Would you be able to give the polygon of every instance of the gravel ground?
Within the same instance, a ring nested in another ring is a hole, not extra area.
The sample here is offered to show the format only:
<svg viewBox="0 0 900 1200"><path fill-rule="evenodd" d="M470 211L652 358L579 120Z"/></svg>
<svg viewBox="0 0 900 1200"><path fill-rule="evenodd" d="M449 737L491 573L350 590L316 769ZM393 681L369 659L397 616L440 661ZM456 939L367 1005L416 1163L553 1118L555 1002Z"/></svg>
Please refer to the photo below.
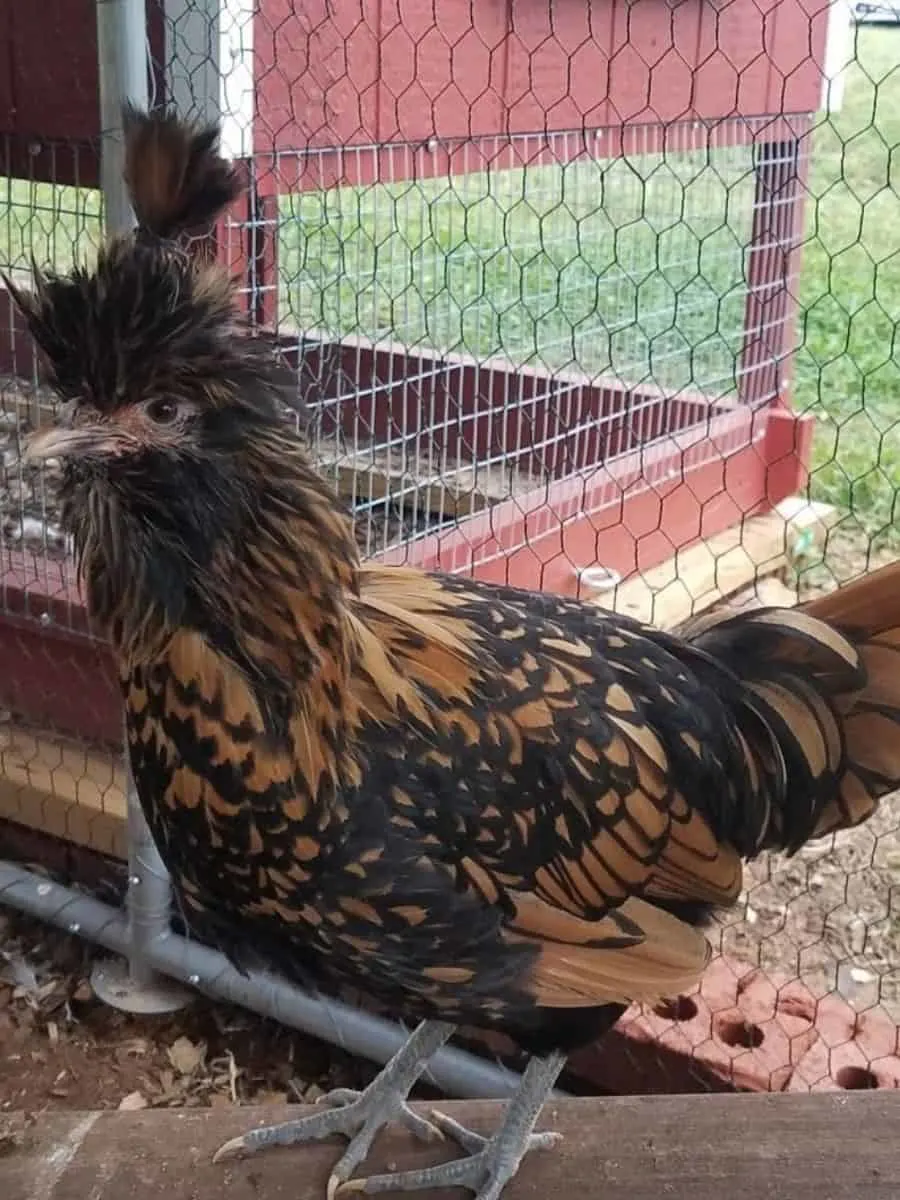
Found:
<svg viewBox="0 0 900 1200"><path fill-rule="evenodd" d="M43 475L39 466L24 466L21 461L21 444L32 428L27 394L20 388L16 392L6 383L0 386L0 547L6 545L61 559L66 554L66 540L59 526L57 506L53 494L53 485L56 472L55 464L49 464Z"/></svg>

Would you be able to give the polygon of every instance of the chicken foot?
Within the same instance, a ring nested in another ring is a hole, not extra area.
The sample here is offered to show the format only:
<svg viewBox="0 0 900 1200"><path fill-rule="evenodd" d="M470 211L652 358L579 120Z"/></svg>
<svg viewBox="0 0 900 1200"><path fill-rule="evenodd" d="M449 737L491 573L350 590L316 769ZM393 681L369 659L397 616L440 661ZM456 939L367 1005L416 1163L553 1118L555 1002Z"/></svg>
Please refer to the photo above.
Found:
<svg viewBox="0 0 900 1200"><path fill-rule="evenodd" d="M424 1021L413 1033L368 1087L360 1093L349 1089L339 1089L327 1094L319 1100L330 1110L279 1124L253 1129L224 1143L214 1155L214 1162L249 1154L274 1145L287 1146L321 1140L340 1133L351 1141L332 1171L327 1188L328 1200L332 1200L338 1189L366 1157L378 1132L395 1119L420 1140L443 1140L443 1134L437 1121L432 1122L414 1112L407 1103L407 1097L434 1054L453 1034L455 1026L435 1021Z"/></svg>
<svg viewBox="0 0 900 1200"><path fill-rule="evenodd" d="M474 1192L477 1200L499 1200L505 1186L516 1173L525 1155L532 1150L550 1148L560 1141L562 1135L551 1132L534 1134L533 1129L543 1106L566 1062L566 1055L556 1052L544 1058L532 1058L515 1094L509 1102L501 1128L489 1140L469 1130L444 1114L432 1112L434 1126L469 1152L469 1156L430 1168L350 1180L338 1189L337 1197L345 1197L352 1193L368 1195L399 1191L417 1191L437 1188L464 1187Z"/></svg>

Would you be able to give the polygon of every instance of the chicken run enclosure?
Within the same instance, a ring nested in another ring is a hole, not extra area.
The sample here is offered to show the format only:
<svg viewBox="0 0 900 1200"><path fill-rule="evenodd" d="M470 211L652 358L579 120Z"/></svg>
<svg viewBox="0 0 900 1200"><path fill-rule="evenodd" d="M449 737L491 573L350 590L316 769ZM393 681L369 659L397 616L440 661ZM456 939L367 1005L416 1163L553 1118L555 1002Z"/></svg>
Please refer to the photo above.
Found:
<svg viewBox="0 0 900 1200"><path fill-rule="evenodd" d="M120 220L116 117L122 94L223 120L223 145L248 185L208 243L238 280L241 312L293 368L314 461L353 512L364 555L575 596L669 627L716 602L795 604L895 557L900 455L900 195L900 28L855 25L843 0L486 0L146 0L5 4L0 30L0 268L15 284L28 284L32 263L62 271L93 257L106 215ZM151 1009L181 1004L173 979L379 1062L399 1043L398 1027L354 997L328 1005L275 979L242 978L213 952L167 930L167 879L130 796L121 754L121 700L109 651L90 631L55 504L54 472L22 463L22 439L55 411L21 321L0 289L0 907L0 1036L84 1040L104 1059L102 1027L74 1019L92 965L66 976L54 955L77 934L94 946L92 990L116 1007ZM742 902L710 930L716 954L699 990L651 1010L634 1007L602 1044L573 1058L563 1086L580 1091L814 1090L900 1087L900 841L896 803L888 799L871 822L785 859L762 857L749 867ZM456 1095L502 1095L508 1088L508 1046L476 1040L436 1060L432 1082ZM62 1104L10 1068L8 1095ZM233 1100L284 1087L248 1068ZM171 1104L173 1094L119 1073L149 1103ZM39 918L62 932L34 954ZM130 977L101 956L109 951L130 959ZM208 1102L212 1085L193 1087L191 1103ZM66 999L47 1016L41 993Z"/></svg>

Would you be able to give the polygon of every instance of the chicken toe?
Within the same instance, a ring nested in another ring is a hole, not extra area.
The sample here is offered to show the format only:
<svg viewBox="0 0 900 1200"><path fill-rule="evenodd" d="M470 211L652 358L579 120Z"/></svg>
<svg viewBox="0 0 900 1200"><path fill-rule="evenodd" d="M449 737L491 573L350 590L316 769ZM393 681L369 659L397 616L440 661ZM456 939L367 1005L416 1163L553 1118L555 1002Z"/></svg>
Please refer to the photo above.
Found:
<svg viewBox="0 0 900 1200"><path fill-rule="evenodd" d="M441 1139L443 1135L438 1125L415 1113L406 1102L409 1093L433 1055L452 1035L454 1027L431 1020L421 1024L370 1085L360 1093L343 1088L325 1095L319 1103L328 1106L326 1111L283 1123L253 1129L224 1143L214 1155L214 1162L247 1155L271 1146L290 1146L342 1135L350 1140L349 1146L333 1170L328 1185L329 1200L366 1157L378 1132L391 1121L397 1121L421 1140Z"/></svg>
<svg viewBox="0 0 900 1200"><path fill-rule="evenodd" d="M435 1126L469 1152L468 1156L434 1167L351 1180L338 1188L337 1197L349 1197L351 1193L374 1195L387 1192L422 1191L438 1188L464 1187L473 1192L476 1200L499 1200L506 1185L516 1174L526 1154L533 1150L551 1148L561 1140L561 1135L552 1132L534 1133L533 1129L544 1103L565 1063L565 1055L557 1053L544 1058L532 1060L516 1093L510 1101L501 1129L491 1138L485 1138L441 1113L432 1113Z"/></svg>

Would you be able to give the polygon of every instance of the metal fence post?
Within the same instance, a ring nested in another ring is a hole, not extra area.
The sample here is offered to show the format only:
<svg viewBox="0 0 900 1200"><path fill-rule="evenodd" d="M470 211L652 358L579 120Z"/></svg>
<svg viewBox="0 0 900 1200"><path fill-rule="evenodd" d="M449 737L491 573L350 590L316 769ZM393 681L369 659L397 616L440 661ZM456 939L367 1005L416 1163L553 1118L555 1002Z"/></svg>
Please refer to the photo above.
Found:
<svg viewBox="0 0 900 1200"><path fill-rule="evenodd" d="M188 1002L191 994L175 982L158 974L147 963L147 952L152 942L170 935L171 881L155 846L140 806L129 768L127 798L129 861L128 892L129 940L128 960L106 960L95 965L91 983L100 998L118 1008L135 1012L172 1012ZM125 232L133 226L134 219L124 181L124 144L122 126L122 104L127 100L144 109L148 102L145 0L96 0L101 129L101 181L107 234ZM127 739L122 743L128 767Z"/></svg>

